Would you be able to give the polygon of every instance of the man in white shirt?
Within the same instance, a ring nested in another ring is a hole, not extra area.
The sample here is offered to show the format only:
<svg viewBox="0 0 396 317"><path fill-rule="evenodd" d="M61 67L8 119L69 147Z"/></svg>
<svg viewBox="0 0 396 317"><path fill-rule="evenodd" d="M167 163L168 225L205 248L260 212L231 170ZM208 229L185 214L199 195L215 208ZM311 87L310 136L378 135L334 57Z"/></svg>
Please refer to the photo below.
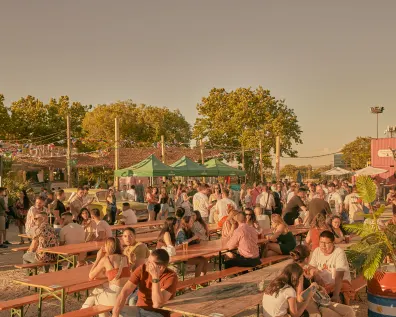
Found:
<svg viewBox="0 0 396 317"><path fill-rule="evenodd" d="M216 213L218 214L218 218L220 221L223 217L227 216L228 205L232 205L235 210L237 210L237 207L234 201L229 198L229 190L227 189L223 189L222 194L222 199L218 200L215 207Z"/></svg>
<svg viewBox="0 0 396 317"><path fill-rule="evenodd" d="M365 220L363 210L363 206L362 201L358 193L357 194L357 190L356 186L353 186L352 191L352 193L346 196L345 199L344 204L345 208L349 213L349 219L350 223L357 222L362 222Z"/></svg>
<svg viewBox="0 0 396 317"><path fill-rule="evenodd" d="M65 245L82 243L85 242L85 233L84 228L80 225L76 223L73 222L73 216L70 212L66 212L61 215L62 229L61 227L60 234L60 245Z"/></svg>
<svg viewBox="0 0 396 317"><path fill-rule="evenodd" d="M263 186L262 187L262 192L257 196L255 204L256 206L259 205L262 209L266 215L270 216L275 208L275 202L274 197L270 192L269 194L268 189L266 185L265 185Z"/></svg>
<svg viewBox="0 0 396 317"><path fill-rule="evenodd" d="M332 301L335 302L340 303L340 292L344 282L350 283L351 279L350 271L348 261L345 253L341 248L334 246L335 236L331 231L325 230L320 235L319 248L315 249L312 255L309 265L313 267L310 272L311 274L315 275L315 281L322 280L323 284L332 289Z"/></svg>
<svg viewBox="0 0 396 317"><path fill-rule="evenodd" d="M91 216L94 221L96 224L96 239L94 239L98 241L100 240L104 240L110 237L112 237L112 231L110 225L105 221L100 219L101 214L99 210L95 208L94 207L91 211Z"/></svg>
<svg viewBox="0 0 396 317"><path fill-rule="evenodd" d="M329 204L332 211L333 215L337 215L341 216L341 215L343 208L343 203L342 199L340 195L336 190L334 183L330 183L328 187L329 193L327 197L327 201Z"/></svg>
<svg viewBox="0 0 396 317"><path fill-rule="evenodd" d="M131 209L130 205L128 202L124 202L123 204L122 215L121 221L126 225L130 225L138 223L137 218L135 211Z"/></svg>
<svg viewBox="0 0 396 317"><path fill-rule="evenodd" d="M135 187L135 185L131 185L131 188L127 191L128 195L128 200L133 201L137 201L137 197Z"/></svg>
<svg viewBox="0 0 396 317"><path fill-rule="evenodd" d="M205 222L208 222L209 216L209 201L208 197L209 187L207 184L203 184L199 185L199 190L193 197L193 208L194 210L198 210L200 212L201 216Z"/></svg>

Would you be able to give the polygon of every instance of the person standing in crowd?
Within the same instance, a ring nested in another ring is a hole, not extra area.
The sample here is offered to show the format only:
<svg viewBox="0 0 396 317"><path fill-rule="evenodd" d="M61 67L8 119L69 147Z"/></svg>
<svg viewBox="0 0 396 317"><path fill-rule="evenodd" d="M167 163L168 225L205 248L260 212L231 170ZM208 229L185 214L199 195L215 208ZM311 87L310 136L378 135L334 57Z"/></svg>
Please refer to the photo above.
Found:
<svg viewBox="0 0 396 317"><path fill-rule="evenodd" d="M128 225L136 224L138 221L135 211L132 208L131 210L130 204L129 202L125 202L121 205L123 205L122 210L122 216L120 220L123 224Z"/></svg>
<svg viewBox="0 0 396 317"><path fill-rule="evenodd" d="M364 222L365 218L364 217L363 206L362 201L357 191L357 188L355 184L352 188L352 193L347 195L345 198L344 205L345 209L347 212L349 220L349 223L360 222Z"/></svg>
<svg viewBox="0 0 396 317"><path fill-rule="evenodd" d="M27 214L25 226L26 234L30 235L34 234L30 232L33 227L35 226L35 221L34 219L36 215L43 212L46 213L47 211L45 207L44 206L44 200L41 196L37 197L35 201L35 205L30 208Z"/></svg>
<svg viewBox="0 0 396 317"><path fill-rule="evenodd" d="M136 194L136 198L137 202L139 202L143 203L145 199L145 189L141 179L139 179L137 184L135 188Z"/></svg>
<svg viewBox="0 0 396 317"><path fill-rule="evenodd" d="M307 209L303 201L303 200L305 196L305 189L300 187L297 191L297 195L293 196L287 204L285 208L284 213L283 219L287 225L294 225L294 221L299 217L299 211L300 209L305 212L307 212Z"/></svg>
<svg viewBox="0 0 396 317"><path fill-rule="evenodd" d="M156 200L154 194L153 196L153 191L151 186L148 186L146 189L146 198L148 211L149 217L148 221L154 221L156 217L154 209L155 206L158 202L158 200Z"/></svg>
<svg viewBox="0 0 396 317"><path fill-rule="evenodd" d="M86 208L82 208L77 218L77 223L81 225L83 227L85 234L85 242L87 242L92 241L96 239L96 225L95 220L91 219L91 215L88 209Z"/></svg>
<svg viewBox="0 0 396 317"><path fill-rule="evenodd" d="M261 193L261 189L262 183L259 183L256 187L256 183L253 183L253 188L251 192L251 200L253 205L254 203L254 207L255 206L257 199L257 198L260 194Z"/></svg>
<svg viewBox="0 0 396 317"><path fill-rule="evenodd" d="M41 252L42 248L43 249L54 247L58 245L58 241L54 229L48 224L48 217L46 212L41 212L34 214L33 220L35 223L35 229L32 235L32 241L30 246L27 252L23 256L23 263L43 263L54 262L56 259L56 254ZM44 268L47 273L50 266ZM44 203L43 198L39 197L40 201Z"/></svg>
<svg viewBox="0 0 396 317"><path fill-rule="evenodd" d="M328 196L329 192L328 188L327 184L328 186L328 182L327 180L323 180L321 186L322 190L323 189L325 193L325 200L328 201Z"/></svg>
<svg viewBox="0 0 396 317"><path fill-rule="evenodd" d="M191 216L193 208L191 202L190 203L190 198L184 190L181 194L181 202L180 207L184 209L185 211L184 216Z"/></svg>
<svg viewBox="0 0 396 317"><path fill-rule="evenodd" d="M297 290L302 288L303 278L303 269L296 263L291 263L286 266L280 274L280 275L273 280L265 290L262 302L263 308L263 317L284 317L288 316L295 317L309 316L305 310L312 301L312 298L315 292L309 292L306 300L300 305L297 304Z"/></svg>
<svg viewBox="0 0 396 317"><path fill-rule="evenodd" d="M332 214L330 206L328 202L324 200L325 196L325 194L322 188L319 188L316 193L316 197L311 200L308 205L308 210L307 217L305 217L304 222L305 225L310 225L310 224L317 215L323 211L325 211L326 215L330 216Z"/></svg>
<svg viewBox="0 0 396 317"><path fill-rule="evenodd" d="M204 221L207 222L209 221L209 210L210 208L208 196L209 192L209 185L205 184L201 184L198 188L199 191L193 196L193 210L198 210Z"/></svg>
<svg viewBox="0 0 396 317"><path fill-rule="evenodd" d="M43 197L43 201L45 201L47 199L47 195L48 193L46 188L42 187L39 195L42 199Z"/></svg>
<svg viewBox="0 0 396 317"><path fill-rule="evenodd" d="M69 199L70 203L70 211L73 215L74 219L76 219L79 213L82 208L86 207L86 206L84 202L84 190L82 187L78 187L76 195L74 195L74 197Z"/></svg>
<svg viewBox="0 0 396 317"><path fill-rule="evenodd" d="M120 192L121 200L124 201L128 201L129 199L129 194L127 190L127 185L123 185L123 189Z"/></svg>
<svg viewBox="0 0 396 317"><path fill-rule="evenodd" d="M0 248L7 248L7 246L3 243L5 242L6 228L6 212L8 208L7 207L4 198L5 193L6 189L4 187L0 187Z"/></svg>
<svg viewBox="0 0 396 317"><path fill-rule="evenodd" d="M137 199L137 195L135 187L135 185L131 185L130 189L127 190L128 198L129 201L133 201L134 202L138 201Z"/></svg>
<svg viewBox="0 0 396 317"><path fill-rule="evenodd" d="M27 213L30 208L30 201L27 194L26 190L21 190L19 193L19 197L15 204L16 224L18 228L19 232L19 234L23 234L26 221ZM20 239L20 244L24 244L24 240L22 236Z"/></svg>
<svg viewBox="0 0 396 317"><path fill-rule="evenodd" d="M297 185L296 184L292 184L294 185L291 185L287 193L286 204L288 204L293 197L296 196L297 189Z"/></svg>
<svg viewBox="0 0 396 317"><path fill-rule="evenodd" d="M246 224L246 215L242 212L240 212L234 217L238 224L238 227L234 230L230 238L227 243L227 249L232 250L237 248L239 254L229 260L225 261L225 267L228 268L237 266L246 267L255 267L261 263L259 254L258 241L258 235L256 230Z"/></svg>
<svg viewBox="0 0 396 317"><path fill-rule="evenodd" d="M168 216L169 210L169 195L168 195L165 187L161 187L160 192L159 199L160 207L160 211L157 217L157 220L161 220L161 219L163 215L165 220Z"/></svg>
<svg viewBox="0 0 396 317"><path fill-rule="evenodd" d="M175 272L168 268L169 260L169 256L165 249L156 249L150 255L146 263L136 268L133 272L128 282L126 283L118 297L112 311L112 317L126 316L157 317L163 316L170 317L170 312L159 309L176 295L178 278ZM125 306L127 298L138 288L138 300L136 306Z"/></svg>
<svg viewBox="0 0 396 317"><path fill-rule="evenodd" d="M106 216L106 220L110 225L114 225L116 218L117 211L116 198L115 194L113 189L109 189L107 193L106 201L107 205L107 209L106 210L107 214Z"/></svg>
<svg viewBox="0 0 396 317"><path fill-rule="evenodd" d="M216 223L224 217L228 216L227 210L228 212L228 205L231 205L236 211L237 207L235 203L235 202L228 197L229 195L229 190L227 189L223 189L222 192L222 199L218 201L217 200L216 207L215 215L214 219ZM217 217L217 222L216 219L216 215Z"/></svg>
<svg viewBox="0 0 396 317"><path fill-rule="evenodd" d="M269 191L266 185L265 185L263 186L262 187L261 192L257 197L255 203L256 207L258 204L263 210L264 214L271 216L272 213L276 206L275 205L275 201L273 196Z"/></svg>
<svg viewBox="0 0 396 317"><path fill-rule="evenodd" d="M100 220L101 215L99 210L95 208L93 208L91 212L91 214L92 218L96 225L95 240L99 241L102 240L112 237L112 233L110 225L104 220Z"/></svg>
<svg viewBox="0 0 396 317"><path fill-rule="evenodd" d="M92 280L97 277L105 275L108 279L108 283L104 284L103 287L99 287L95 288L82 306L82 309L98 305L106 305L111 306L115 305L117 298L130 276L130 269L127 258L122 252L121 244L118 238L112 238L114 237L106 239L104 247L99 250L97 257L89 273L89 279ZM105 314L99 314L99 317L103 317L108 316Z"/></svg>
<svg viewBox="0 0 396 317"><path fill-rule="evenodd" d="M340 195L336 190L336 187L334 183L330 183L328 187L328 200L327 200L329 204L333 215L337 215L341 216L341 215L343 208L343 202Z"/></svg>
<svg viewBox="0 0 396 317"><path fill-rule="evenodd" d="M341 294L346 305L350 305L350 300L354 297L355 293L352 288L350 283L351 281L349 266L345 252L340 248L335 246L335 235L330 231L323 231L320 235L319 247L313 253L309 264L312 268L309 269L309 274L314 277L318 284L324 285L327 291L332 297L332 301L336 303L341 303Z"/></svg>

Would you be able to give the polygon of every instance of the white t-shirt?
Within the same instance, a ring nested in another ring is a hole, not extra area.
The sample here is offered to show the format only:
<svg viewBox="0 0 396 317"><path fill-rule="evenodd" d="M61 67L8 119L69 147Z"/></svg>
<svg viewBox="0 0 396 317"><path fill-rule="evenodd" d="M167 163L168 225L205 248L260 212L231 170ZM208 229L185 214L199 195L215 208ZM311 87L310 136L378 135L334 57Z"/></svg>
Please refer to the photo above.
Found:
<svg viewBox="0 0 396 317"><path fill-rule="evenodd" d="M128 190L127 189L128 196L128 200L132 201L136 201L137 200L136 191L136 190L132 188Z"/></svg>
<svg viewBox="0 0 396 317"><path fill-rule="evenodd" d="M227 197L225 198L223 198L216 203L216 209L219 213L219 219L221 219L226 216L227 216L227 209L228 211L227 205L231 205L230 204L235 208L233 209L237 209L235 202Z"/></svg>
<svg viewBox="0 0 396 317"><path fill-rule="evenodd" d="M193 196L193 209L199 211L202 217L207 217L209 216L208 209L209 205L209 201L208 196L203 193L199 192Z"/></svg>
<svg viewBox="0 0 396 317"><path fill-rule="evenodd" d="M262 192L261 194L257 196L256 201L256 205L260 205L261 208L265 208L265 210L272 210L272 208L275 208L275 201L273 195L268 193L269 192Z"/></svg>
<svg viewBox="0 0 396 317"><path fill-rule="evenodd" d="M288 193L287 196L287 202L286 200L287 204L291 199L291 197L292 199L295 195L294 191L292 191Z"/></svg>
<svg viewBox="0 0 396 317"><path fill-rule="evenodd" d="M82 243L85 242L85 233L84 228L80 225L76 223L69 223L69 224L63 227L60 231L60 242L65 242L65 245Z"/></svg>
<svg viewBox="0 0 396 317"><path fill-rule="evenodd" d="M96 237L100 236L99 235L99 232L103 232L102 231L106 232L106 238L112 237L112 233L110 225L105 221L103 220L101 220L97 223L96 228Z"/></svg>
<svg viewBox="0 0 396 317"><path fill-rule="evenodd" d="M335 214L340 215L340 214L342 210L340 210L340 206L342 206L342 199L339 193L337 192L331 192L333 193L329 193L328 198L328 200L327 200L329 204L333 214Z"/></svg>
<svg viewBox="0 0 396 317"><path fill-rule="evenodd" d="M344 205L349 211L349 217L351 221L362 221L365 219L363 215L363 206L361 202L360 196L356 193L351 193L345 197Z"/></svg>
<svg viewBox="0 0 396 317"><path fill-rule="evenodd" d="M296 291L290 286L286 284L279 292L277 296L273 295L264 294L262 302L263 306L263 317L272 317L285 316L289 307L288 300L290 298L296 298Z"/></svg>
<svg viewBox="0 0 396 317"><path fill-rule="evenodd" d="M335 284L335 276L337 271L344 271L343 280L351 281L350 271L346 255L344 251L340 247L335 247L334 251L329 255L324 255L320 248L316 248L313 253L309 264L314 267L320 270L320 276L326 284Z"/></svg>
<svg viewBox="0 0 396 317"><path fill-rule="evenodd" d="M135 211L131 209L127 209L129 210L122 211L122 215L125 219L125 224L128 225L135 224L139 221L137 221L137 217Z"/></svg>

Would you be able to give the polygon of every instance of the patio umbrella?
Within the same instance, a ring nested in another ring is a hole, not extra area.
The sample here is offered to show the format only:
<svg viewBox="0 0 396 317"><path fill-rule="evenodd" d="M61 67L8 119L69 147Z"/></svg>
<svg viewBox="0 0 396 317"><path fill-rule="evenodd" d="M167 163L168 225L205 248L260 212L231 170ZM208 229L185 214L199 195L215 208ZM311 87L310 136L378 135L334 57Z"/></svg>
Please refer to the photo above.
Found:
<svg viewBox="0 0 396 317"><path fill-rule="evenodd" d="M362 169L355 171L355 175L359 176L360 175L368 175L368 176L381 174L387 172L388 170L383 169L379 168L371 167L373 166L369 166Z"/></svg>
<svg viewBox="0 0 396 317"><path fill-rule="evenodd" d="M339 167L333 167L333 168L329 170L322 173L323 175L332 176L338 176L348 174L354 173L348 170L343 169Z"/></svg>

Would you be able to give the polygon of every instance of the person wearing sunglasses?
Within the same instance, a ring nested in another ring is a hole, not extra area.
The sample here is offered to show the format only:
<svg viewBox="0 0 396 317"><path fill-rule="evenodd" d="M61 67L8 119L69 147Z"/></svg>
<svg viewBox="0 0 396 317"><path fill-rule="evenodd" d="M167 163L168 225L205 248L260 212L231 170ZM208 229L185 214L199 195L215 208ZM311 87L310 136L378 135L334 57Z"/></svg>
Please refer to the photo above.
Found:
<svg viewBox="0 0 396 317"><path fill-rule="evenodd" d="M35 215L34 218L35 228L31 244L27 252L23 256L23 261L26 265L26 263L48 262L52 262L56 260L56 254L40 252L42 249L49 248L53 247L58 245L58 240L56 236L54 228L52 228L48 222L48 217L46 212L42 212ZM45 271L48 272L50 266L45 266Z"/></svg>

